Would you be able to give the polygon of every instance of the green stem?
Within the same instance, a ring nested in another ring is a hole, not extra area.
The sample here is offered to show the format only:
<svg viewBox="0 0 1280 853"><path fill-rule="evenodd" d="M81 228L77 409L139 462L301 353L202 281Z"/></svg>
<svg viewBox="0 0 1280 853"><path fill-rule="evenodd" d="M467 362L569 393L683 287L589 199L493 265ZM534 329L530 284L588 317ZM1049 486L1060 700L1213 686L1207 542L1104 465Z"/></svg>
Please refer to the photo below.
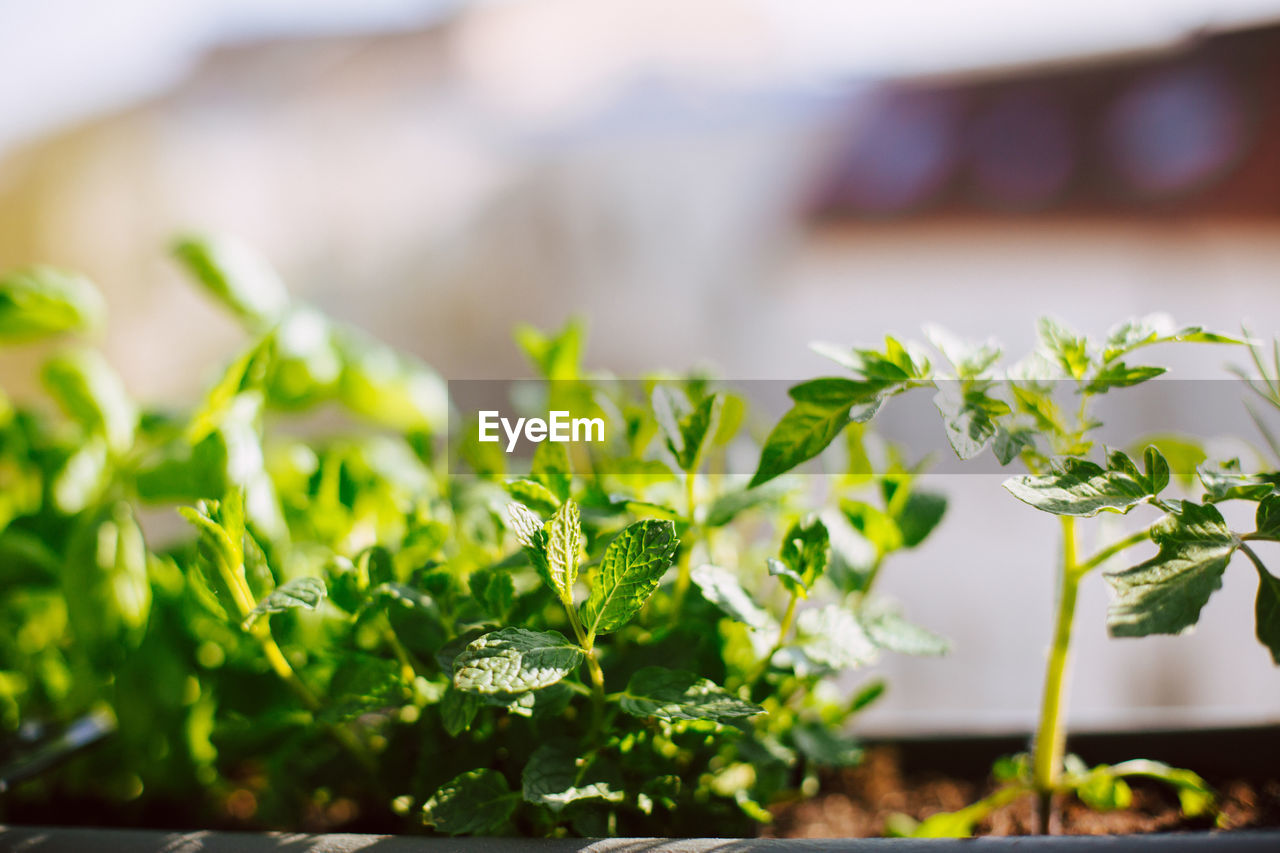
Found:
<svg viewBox="0 0 1280 853"><path fill-rule="evenodd" d="M783 646L793 624L799 599L799 590L794 590L791 594L788 605L781 621L777 640L772 647L764 656L752 676L745 682L749 691L754 688L767 671L772 658Z"/></svg>
<svg viewBox="0 0 1280 853"><path fill-rule="evenodd" d="M691 583L691 571L692 547L696 531L696 523L695 519L696 507L695 481L696 475L694 471L688 471L685 477L685 499L689 526L685 539L681 543L677 571L677 577L673 593L671 616L672 625L678 620L683 608L684 601Z"/></svg>
<svg viewBox="0 0 1280 853"><path fill-rule="evenodd" d="M1099 551L1077 567L1078 573L1082 575L1095 568L1117 554L1127 549L1150 539L1150 529L1143 529L1128 536Z"/></svg>
<svg viewBox="0 0 1280 853"><path fill-rule="evenodd" d="M1076 558L1075 519L1065 515L1061 520L1063 535L1063 557L1059 579L1060 587L1054 635L1047 662L1039 724L1033 746L1033 787L1038 796L1039 833L1044 834L1051 832L1052 797L1059 784L1065 749L1065 695L1071 636L1079 582L1083 574Z"/></svg>

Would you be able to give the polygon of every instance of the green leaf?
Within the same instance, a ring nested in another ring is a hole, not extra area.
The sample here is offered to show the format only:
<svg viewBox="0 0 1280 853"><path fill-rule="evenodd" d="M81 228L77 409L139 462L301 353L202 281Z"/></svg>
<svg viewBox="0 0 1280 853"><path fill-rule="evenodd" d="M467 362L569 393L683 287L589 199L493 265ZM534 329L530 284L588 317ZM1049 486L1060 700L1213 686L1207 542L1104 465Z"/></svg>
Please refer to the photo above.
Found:
<svg viewBox="0 0 1280 853"><path fill-rule="evenodd" d="M1155 557L1137 566L1106 576L1116 598L1108 611L1108 626L1112 636L1144 636L1157 633L1176 634L1194 624L1211 594L1221 586L1221 576L1239 543L1215 507L1183 502L1181 514L1167 514L1151 527L1151 536L1161 549Z"/></svg>
<svg viewBox="0 0 1280 853"><path fill-rule="evenodd" d="M327 588L321 579L313 577L304 577L291 580L277 588L255 606L243 622L246 629L263 614L277 613L292 609L300 609L314 610L327 596Z"/></svg>
<svg viewBox="0 0 1280 853"><path fill-rule="evenodd" d="M933 399L935 406L941 414L948 439L954 451L961 460L973 459L987 446L996 435L998 427L995 419L1010 414L1011 410L1006 402L986 395L986 383L954 382L942 382Z"/></svg>
<svg viewBox="0 0 1280 853"><path fill-rule="evenodd" d="M1076 458L1067 458L1053 463L1053 473L1046 475L1027 475L1011 478L1003 483L1004 487L1020 500L1038 509L1058 515L1090 517L1104 510L1123 511L1150 498L1152 493L1130 462L1126 467L1116 467L1114 458L1112 466L1106 469L1090 461Z"/></svg>
<svg viewBox="0 0 1280 853"><path fill-rule="evenodd" d="M653 390L652 403L654 415L663 433L667 445L682 471L689 472L696 470L708 438L714 431L722 399L718 393L705 396L696 406L691 406L683 394L666 385L659 385Z"/></svg>
<svg viewBox="0 0 1280 853"><path fill-rule="evenodd" d="M577 580L578 570L582 549L582 537L578 506L571 500L566 500L552 517L547 526L546 554L548 572L552 587L565 606L573 606L573 588Z"/></svg>
<svg viewBox="0 0 1280 853"><path fill-rule="evenodd" d="M1255 616L1256 634L1258 641L1268 648L1275 664L1280 666L1280 580L1260 566L1256 566L1259 576L1259 586L1255 604Z"/></svg>
<svg viewBox="0 0 1280 853"><path fill-rule="evenodd" d="M200 284L240 318L259 328L269 326L281 317L289 305L288 293L277 274L265 260L232 239L193 235L179 239L173 246L174 256Z"/></svg>
<svg viewBox="0 0 1280 853"><path fill-rule="evenodd" d="M591 763L563 744L552 743L539 746L529 758L522 775L522 790L525 801L547 806L557 813L571 803L582 800L601 800L614 803L621 802L625 796L617 781L605 780Z"/></svg>
<svg viewBox="0 0 1280 853"><path fill-rule="evenodd" d="M549 589L559 594L556 581L553 575L547 552L549 537L544 523L540 516L521 503L514 502L507 505L507 525L523 548L531 563Z"/></svg>
<svg viewBox="0 0 1280 853"><path fill-rule="evenodd" d="M150 502L193 502L203 499L214 499L226 493L231 486L228 476L228 445L223 431L217 430L193 445L185 441L177 441L164 445L158 458L149 459L141 465L135 476L134 485L140 499Z"/></svg>
<svg viewBox="0 0 1280 853"><path fill-rule="evenodd" d="M1085 375L1091 365L1086 338L1078 334L1064 325L1050 318L1044 317L1039 320L1038 329L1041 344L1054 360L1068 376L1079 380Z"/></svg>
<svg viewBox="0 0 1280 853"><path fill-rule="evenodd" d="M515 595L514 582L510 573L502 569L494 568L481 568L471 573L468 579L468 584L474 598L478 601L485 612L496 619L504 619L514 603Z"/></svg>
<svg viewBox="0 0 1280 853"><path fill-rule="evenodd" d="M852 767L861 763L865 754L860 741L852 736L842 735L819 723L802 723L792 728L791 735L797 749L813 764L826 767Z"/></svg>
<svg viewBox="0 0 1280 853"><path fill-rule="evenodd" d="M900 610L886 601L881 600L865 610L861 617L861 623L871 641L879 647L895 653L917 656L940 656L951 650L949 641L906 620Z"/></svg>
<svg viewBox="0 0 1280 853"><path fill-rule="evenodd" d="M554 513L561 505L561 500L541 483L535 480L519 478L505 481L503 485L508 494L518 503L535 508L539 511L547 513ZM544 446L551 442L544 442Z"/></svg>
<svg viewBox="0 0 1280 853"><path fill-rule="evenodd" d="M192 417L186 432L187 441L193 444L198 443L222 426L229 413L233 411L242 394L252 391L261 391L274 357L274 337L268 333L247 349L230 365L207 395L202 405Z"/></svg>
<svg viewBox="0 0 1280 853"><path fill-rule="evenodd" d="M67 414L92 434L102 435L114 453L123 453L132 446L139 417L137 408L127 393L119 376L97 351L82 349L62 353L46 361L42 371L42 379L47 389Z"/></svg>
<svg viewBox="0 0 1280 853"><path fill-rule="evenodd" d="M797 619L796 628L797 642L779 652L778 656L791 665L800 675L819 674L847 669L855 669L874 663L878 658L878 648L852 613L836 604L802 611Z"/></svg>
<svg viewBox="0 0 1280 853"><path fill-rule="evenodd" d="M788 564L777 558L768 558L767 563L767 568L770 575L781 578L789 590L799 589L802 596L807 595L808 588L802 575L792 569Z"/></svg>
<svg viewBox="0 0 1280 853"><path fill-rule="evenodd" d="M463 773L436 791L423 807L422 813L424 822L439 831L451 835L476 834L492 834L503 828L517 807L517 794L512 792L504 776L495 770L484 768Z"/></svg>
<svg viewBox="0 0 1280 853"><path fill-rule="evenodd" d="M1167 372L1167 368L1152 366L1140 366L1130 367L1122 362L1108 363L1100 369L1084 388L1085 392L1093 394L1103 394L1115 388L1130 387L1150 380Z"/></svg>
<svg viewBox="0 0 1280 853"><path fill-rule="evenodd" d="M1248 538L1272 541L1280 541L1280 495L1273 494L1266 497L1259 502L1255 515L1255 532Z"/></svg>
<svg viewBox="0 0 1280 853"><path fill-rule="evenodd" d="M894 519L901 536L902 547L913 548L921 544L942 520L947 508L947 498L942 494L922 489L912 488L905 503Z"/></svg>
<svg viewBox="0 0 1280 853"><path fill-rule="evenodd" d="M703 523L707 527L713 528L725 526L743 513L757 507L772 505L782 497L786 489L774 484L754 488L742 489L725 492L717 496L708 507Z"/></svg>
<svg viewBox="0 0 1280 853"><path fill-rule="evenodd" d="M1075 787L1075 793L1085 805L1092 809L1105 812L1128 808L1132 802L1132 790L1123 779L1113 774L1110 767L1102 765L1092 769Z"/></svg>
<svg viewBox="0 0 1280 853"><path fill-rule="evenodd" d="M1161 314L1153 314L1141 318L1130 320L1113 328L1109 334L1103 353L1103 361L1110 362L1140 347L1169 342L1185 342L1239 344L1244 342L1238 339L1206 331L1200 326L1190 326L1177 329L1171 317Z"/></svg>
<svg viewBox="0 0 1280 853"><path fill-rule="evenodd" d="M476 637L453 661L453 683L458 689L470 692L505 697L542 689L558 682L577 668L584 658L583 650L556 631L537 632L521 628L505 628Z"/></svg>
<svg viewBox="0 0 1280 853"><path fill-rule="evenodd" d="M789 392L796 403L774 427L766 440L757 469L749 487L757 487L822 452L849 423L869 420L878 408L881 397L888 385L881 381L862 382L841 378L820 378L793 387Z"/></svg>
<svg viewBox="0 0 1280 853"><path fill-rule="evenodd" d="M998 426L992 444L993 453L1001 465L1007 465L1015 459L1025 450L1034 450L1035 442L1028 430L1017 430L1011 431L1002 426Z"/></svg>
<svg viewBox="0 0 1280 853"><path fill-rule="evenodd" d="M694 673L657 666L649 666L638 670L631 678L620 702L623 711L637 717L656 717L666 720L709 720L724 722L737 718L763 713L763 708L735 696L713 682Z"/></svg>
<svg viewBox="0 0 1280 853"><path fill-rule="evenodd" d="M722 568L707 563L694 569L690 577L705 599L714 604L729 617L745 624L755 630L768 630L777 626L772 616L741 587L736 576Z"/></svg>
<svg viewBox="0 0 1280 853"><path fill-rule="evenodd" d="M320 716L325 722L346 722L372 711L382 710L401 703L404 691L397 661L366 654L348 653L343 658L336 669L329 685L329 703Z"/></svg>
<svg viewBox="0 0 1280 853"><path fill-rule="evenodd" d="M514 338L545 379L557 381L577 380L581 374L580 362L585 332L584 325L580 319L572 317L558 333L548 335L531 326L523 325L516 329Z"/></svg>
<svg viewBox="0 0 1280 853"><path fill-rule="evenodd" d="M101 325L106 312L105 304L99 292L89 280L81 276L44 266L35 266L13 271L0 277L0 342L13 343L60 333L89 330Z"/></svg>
<svg viewBox="0 0 1280 853"><path fill-rule="evenodd" d="M897 521L887 513L877 507L865 502L848 499L840 501L840 508L854 529L873 545L880 557L904 547L905 541L903 533Z"/></svg>
<svg viewBox="0 0 1280 853"><path fill-rule="evenodd" d="M935 324L928 324L924 330L929 342L943 354L955 369L957 376L962 379L976 378L986 371L999 359L1001 352L999 345L992 339L982 342L966 341L954 335L947 330Z"/></svg>
<svg viewBox="0 0 1280 853"><path fill-rule="evenodd" d="M1235 499L1258 501L1274 492L1274 485L1261 478L1245 475L1242 471L1238 459L1232 459L1213 466L1206 464L1197 468L1197 473L1206 490L1203 500L1207 503L1215 503Z"/></svg>
<svg viewBox="0 0 1280 853"><path fill-rule="evenodd" d="M830 552L830 538L825 524L814 514L794 523L786 534L778 558L791 571L778 573L770 563L770 574L780 574L789 591L805 591L811 588L822 575L828 563ZM799 578L799 586L795 578Z"/></svg>
<svg viewBox="0 0 1280 853"><path fill-rule="evenodd" d="M668 520L645 519L629 525L607 547L591 586L590 594L580 609L581 620L589 636L616 631L634 617L657 587L662 576L670 566L679 541L676 536L674 524Z"/></svg>
<svg viewBox="0 0 1280 853"><path fill-rule="evenodd" d="M1155 761L1143 759L1135 759L1111 766L1110 771L1114 776L1121 777L1139 776L1159 780L1174 787L1178 795L1183 817L1196 817L1216 812L1217 808L1216 796L1210 786L1196 773Z"/></svg>
<svg viewBox="0 0 1280 853"><path fill-rule="evenodd" d="M530 477L556 496L556 506L569 498L572 479L570 462L567 448L563 443L544 441L535 450L531 464Z"/></svg>
<svg viewBox="0 0 1280 853"><path fill-rule="evenodd" d="M440 710L442 724L446 733L451 737L457 737L461 732L469 729L484 700L477 694L458 690L450 684L441 701Z"/></svg>

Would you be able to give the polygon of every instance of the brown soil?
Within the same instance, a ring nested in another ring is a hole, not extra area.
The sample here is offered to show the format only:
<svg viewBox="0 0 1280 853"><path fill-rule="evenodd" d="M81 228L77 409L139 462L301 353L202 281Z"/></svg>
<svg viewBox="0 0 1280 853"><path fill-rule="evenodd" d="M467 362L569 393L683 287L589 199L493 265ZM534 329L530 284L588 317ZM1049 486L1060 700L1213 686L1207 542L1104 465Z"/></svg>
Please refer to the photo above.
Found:
<svg viewBox="0 0 1280 853"><path fill-rule="evenodd" d="M899 751L890 745L870 748L862 765L824 776L819 793L811 798L773 807L774 822L762 832L767 837L798 838L869 837L884 835L886 818L898 812L919 820L939 812L957 810L992 791L991 781L958 778L935 773L902 771ZM1127 834L1214 828L1209 819L1186 820L1179 813L1177 798L1165 785L1144 780L1130 780L1135 794L1131 808L1105 813L1092 811L1073 798L1058 802L1062 833L1079 835ZM1207 778L1220 795L1223 828L1235 829L1280 826L1280 773L1273 773L1269 779ZM1035 826L1031 796L996 811L979 826L979 834L1002 836L1029 834Z"/></svg>

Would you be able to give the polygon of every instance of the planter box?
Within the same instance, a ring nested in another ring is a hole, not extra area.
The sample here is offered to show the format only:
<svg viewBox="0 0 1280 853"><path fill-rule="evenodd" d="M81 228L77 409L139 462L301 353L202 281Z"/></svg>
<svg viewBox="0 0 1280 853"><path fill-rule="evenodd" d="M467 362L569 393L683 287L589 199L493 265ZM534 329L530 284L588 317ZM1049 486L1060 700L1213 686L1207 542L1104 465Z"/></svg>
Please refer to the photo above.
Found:
<svg viewBox="0 0 1280 853"><path fill-rule="evenodd" d="M1280 849L1280 831L1176 834L1115 837L1025 837L954 840L874 839L784 840L761 839L665 839L657 838L588 840L452 839L344 834L313 835L278 833L178 832L21 827L0 827L0 850L27 853L265 853L499 853L733 853L836 853L840 851L880 851L884 853L952 853L956 851L1063 851L1067 853L1139 853L1213 851L1228 853L1274 853Z"/></svg>
<svg viewBox="0 0 1280 853"><path fill-rule="evenodd" d="M1280 829L1174 833L1123 836L987 837L961 840L855 839L588 839L435 838L337 833L324 835L17 826L0 826L0 852L47 853L357 853L520 853L815 853L868 850L895 853L1003 850L1121 853L1128 851L1239 851L1243 853L1280 851ZM1148 731L1125 733L1082 733L1071 736L1068 748L1090 762L1112 762L1138 757L1160 760L1212 776L1248 778L1276 772L1273 757L1280 754L1280 726L1224 729ZM879 742L895 746L904 772L927 771L963 777L983 778L995 757L1025 749L1026 736L984 735L973 737L908 737Z"/></svg>

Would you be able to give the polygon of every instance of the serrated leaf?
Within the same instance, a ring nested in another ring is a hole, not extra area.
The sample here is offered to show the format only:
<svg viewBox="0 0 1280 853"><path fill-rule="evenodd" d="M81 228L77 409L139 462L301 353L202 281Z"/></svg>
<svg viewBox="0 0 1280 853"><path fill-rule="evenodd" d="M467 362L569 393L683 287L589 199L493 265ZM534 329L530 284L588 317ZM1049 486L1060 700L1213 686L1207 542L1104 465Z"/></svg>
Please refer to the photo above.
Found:
<svg viewBox="0 0 1280 853"><path fill-rule="evenodd" d="M803 592L811 588L822 575L828 563L830 552L830 537L825 525L816 515L804 518L791 526L785 535L779 554L779 559L790 571L780 571L770 562L770 573L779 575L789 590Z"/></svg>
<svg viewBox="0 0 1280 853"><path fill-rule="evenodd" d="M941 414L948 439L954 451L960 459L967 460L976 457L994 438L998 429L996 418L1008 415L1011 411L1009 405L1003 401L986 395L985 383L955 382L940 382L940 387L933 399L935 406Z"/></svg>
<svg viewBox="0 0 1280 853"><path fill-rule="evenodd" d="M860 621L868 636L875 645L895 653L917 656L937 656L945 654L951 649L949 641L905 619L900 610L886 602L880 601L875 607L865 610Z"/></svg>
<svg viewBox="0 0 1280 853"><path fill-rule="evenodd" d="M683 394L665 385L660 385L654 389L652 396L653 412L665 439L681 470L690 472L696 469L707 440L714 430L722 400L720 395L712 394L705 397L695 406L691 406Z"/></svg>
<svg viewBox="0 0 1280 853"><path fill-rule="evenodd" d="M0 342L18 342L54 334L91 329L101 324L106 312L105 304L97 288L87 279L81 276L45 266L34 266L0 275Z"/></svg>
<svg viewBox="0 0 1280 853"><path fill-rule="evenodd" d="M1124 571L1108 574L1107 579L1116 597L1108 612L1108 626L1112 636L1144 636L1157 633L1176 634L1194 624L1211 594L1221 586L1221 576L1239 543L1215 507L1184 502L1180 514L1167 514L1152 526L1150 534L1161 550L1154 558Z"/></svg>
<svg viewBox="0 0 1280 853"><path fill-rule="evenodd" d="M244 622L244 627L248 627L262 615L282 612L292 609L303 609L314 610L327 596L327 589L321 578L309 577L293 579L278 587L252 609Z"/></svg>
<svg viewBox="0 0 1280 853"><path fill-rule="evenodd" d="M875 413L888 384L880 381L857 381L841 378L821 378L795 386L788 392L797 403L776 424L767 438L755 473L749 487L759 486L822 452L849 423L869 420Z"/></svg>
<svg viewBox="0 0 1280 853"><path fill-rule="evenodd" d="M581 622L589 635L612 632L623 626L634 617L657 587L662 576L670 566L679 541L676 536L674 524L668 520L645 519L629 525L607 547L592 582L589 596L580 609Z"/></svg>
<svg viewBox="0 0 1280 853"><path fill-rule="evenodd" d="M1091 364L1086 337L1080 335L1054 319L1044 317L1039 320L1038 329L1041 344L1068 376L1079 380L1085 375Z"/></svg>
<svg viewBox="0 0 1280 853"><path fill-rule="evenodd" d="M724 722L736 718L763 713L763 708L735 696L713 682L694 673L655 666L639 669L631 678L620 702L623 711L634 716L643 717L653 716L666 720L709 720Z"/></svg>
<svg viewBox="0 0 1280 853"><path fill-rule="evenodd" d="M691 572L691 579L708 601L716 605L729 617L761 631L776 627L776 623L768 611L761 607L739 583L737 577L725 569L705 563Z"/></svg>
<svg viewBox="0 0 1280 853"><path fill-rule="evenodd" d="M565 606L571 606L573 601L573 588L577 578L582 549L582 538L579 509L574 501L566 500L548 522L545 551L550 581L553 589Z"/></svg>
<svg viewBox="0 0 1280 853"><path fill-rule="evenodd" d="M571 803L582 800L601 800L614 803L620 802L626 797L618 780L605 780L593 765L565 745L552 743L540 746L530 757L522 774L522 794L526 801L546 806L557 813Z"/></svg>
<svg viewBox="0 0 1280 853"><path fill-rule="evenodd" d="M1149 490L1132 471L1104 468L1090 461L1076 458L1067 458L1055 463L1053 473L1046 475L1026 475L1012 478L1004 482L1004 487L1018 499L1038 509L1058 515L1090 517L1104 510L1123 511L1152 497Z"/></svg>
<svg viewBox="0 0 1280 853"><path fill-rule="evenodd" d="M558 682L577 668L584 658L583 650L556 631L539 632L520 628L504 628L483 635L470 642L453 661L453 683L458 689L486 695L511 696L542 689Z"/></svg>
<svg viewBox="0 0 1280 853"><path fill-rule="evenodd" d="M436 791L424 805L422 813L424 822L441 832L453 835L493 833L503 827L512 815L517 805L517 796L510 788L504 776L495 770L484 768L463 773Z"/></svg>
<svg viewBox="0 0 1280 853"><path fill-rule="evenodd" d="M801 611L796 623L796 643L780 651L777 657L790 664L801 676L858 668L874 663L878 658L877 647L852 613L840 606L829 605Z"/></svg>

